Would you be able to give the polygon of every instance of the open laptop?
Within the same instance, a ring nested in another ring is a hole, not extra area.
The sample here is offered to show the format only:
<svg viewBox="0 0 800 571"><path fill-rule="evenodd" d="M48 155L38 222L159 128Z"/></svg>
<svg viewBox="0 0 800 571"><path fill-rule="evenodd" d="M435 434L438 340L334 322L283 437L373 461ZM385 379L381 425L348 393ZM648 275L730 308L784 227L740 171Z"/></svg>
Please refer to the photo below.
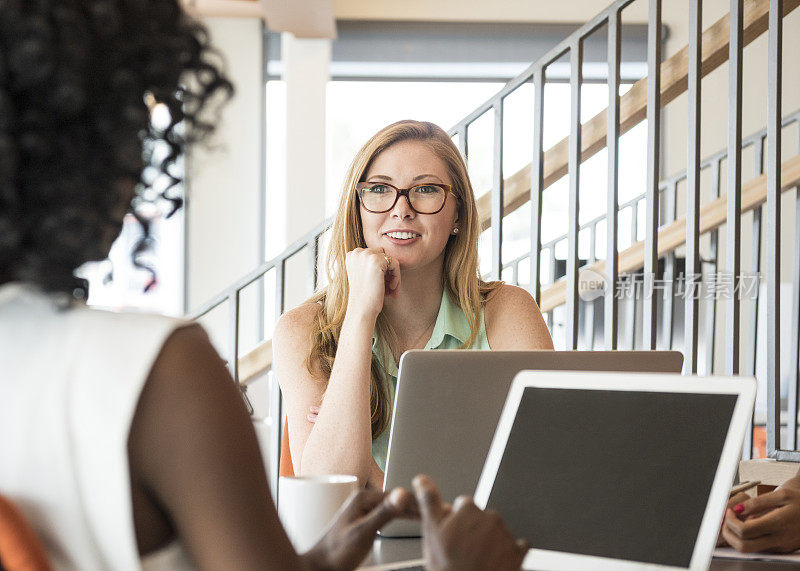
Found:
<svg viewBox="0 0 800 571"><path fill-rule="evenodd" d="M399 486L409 489L414 476L420 473L428 474L436 482L445 501L452 502L458 495L474 493L501 412L514 376L524 369L605 371L681 372L683 355L676 351L437 351L413 350L403 354L400 361L384 481L384 490ZM414 537L420 534L419 522L395 519L379 532L383 537Z"/></svg>
<svg viewBox="0 0 800 571"><path fill-rule="evenodd" d="M744 377L683 377L676 375L632 374L595 374L525 371L516 376L505 404L474 498L478 507L498 510L513 533L528 540L532 546L523 566L527 569L708 569L754 403L756 380Z"/></svg>

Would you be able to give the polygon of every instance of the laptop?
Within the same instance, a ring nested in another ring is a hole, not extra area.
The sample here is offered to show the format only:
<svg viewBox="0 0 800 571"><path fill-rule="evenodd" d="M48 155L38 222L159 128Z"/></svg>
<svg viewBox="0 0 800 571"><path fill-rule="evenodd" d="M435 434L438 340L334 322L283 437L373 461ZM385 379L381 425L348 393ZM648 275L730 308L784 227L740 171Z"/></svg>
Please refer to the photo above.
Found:
<svg viewBox="0 0 800 571"><path fill-rule="evenodd" d="M403 354L400 361L384 479L384 491L400 485L409 490L414 476L420 473L429 474L437 484L445 501L452 502L457 496L474 492L512 381L516 374L524 369L605 371L681 372L683 355L676 351L437 351L413 350ZM385 537L416 537L420 535L420 523L408 520L394 520L378 532Z"/></svg>
<svg viewBox="0 0 800 571"><path fill-rule="evenodd" d="M708 569L753 408L756 384L752 377L682 377L678 375L624 374L525 371L516 376L507 399L475 494L475 503L481 508L498 510L513 533L528 540L532 546L522 566L527 569L632 569Z"/></svg>

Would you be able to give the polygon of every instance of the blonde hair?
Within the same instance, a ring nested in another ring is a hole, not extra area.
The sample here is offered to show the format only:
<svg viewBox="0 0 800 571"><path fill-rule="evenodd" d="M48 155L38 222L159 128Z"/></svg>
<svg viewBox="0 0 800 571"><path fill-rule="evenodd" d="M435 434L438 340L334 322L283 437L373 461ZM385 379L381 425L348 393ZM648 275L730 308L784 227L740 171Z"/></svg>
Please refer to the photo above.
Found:
<svg viewBox="0 0 800 571"><path fill-rule="evenodd" d="M460 348L467 348L473 345L479 333L482 309L488 293L500 286L502 282L483 282L479 273L477 248L479 228L477 207L465 162L448 134L437 125L427 122L407 120L394 123L382 129L369 139L356 155L346 175L343 190L333 225L327 261L328 285L312 297L311 302L319 302L311 350L305 364L312 375L321 375L326 383L330 376L341 330L347 308L349 288L345 262L345 255L353 249L367 247L362 231L359 200L355 187L362 179L376 156L393 145L402 141L418 141L423 143L446 164L458 206L459 233L451 236L445 248L443 279L443 287L464 313L470 325L470 336ZM386 317L381 312L376 323L383 359L372 358L370 392L372 438L376 438L388 427L390 415L389 393L385 375L386 363L389 353L387 340L395 338Z"/></svg>

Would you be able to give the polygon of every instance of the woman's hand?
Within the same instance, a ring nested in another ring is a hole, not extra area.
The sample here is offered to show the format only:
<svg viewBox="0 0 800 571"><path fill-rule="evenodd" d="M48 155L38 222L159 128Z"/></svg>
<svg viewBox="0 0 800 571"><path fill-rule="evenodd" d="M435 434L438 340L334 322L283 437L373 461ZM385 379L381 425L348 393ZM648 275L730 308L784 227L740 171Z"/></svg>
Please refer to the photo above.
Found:
<svg viewBox="0 0 800 571"><path fill-rule="evenodd" d="M350 570L358 566L372 547L377 531L387 523L398 516L413 516L415 512L410 494L401 488L397 488L386 494L375 490L361 490L353 496L337 515L328 531L312 549L303 556L311 569L340 570Z"/></svg>
<svg viewBox="0 0 800 571"><path fill-rule="evenodd" d="M515 539L497 512L480 510L470 499L459 497L451 508L442 503L439 493L432 480L426 476L417 476L413 481L418 507L422 519L423 549L426 568L434 570L445 569L473 570L496 569L518 570L529 548L525 541Z"/></svg>
<svg viewBox="0 0 800 571"><path fill-rule="evenodd" d="M349 285L348 311L354 309L372 317L376 317L382 309L385 295L393 295L397 290L400 284L401 278L399 264L394 260L387 257L382 249L368 249L356 248L346 254L345 261Z"/></svg>
<svg viewBox="0 0 800 571"><path fill-rule="evenodd" d="M800 476L795 476L774 491L746 500L727 509L722 533L726 542L739 551L744 552L770 551L775 552L790 552L800 548Z"/></svg>
<svg viewBox="0 0 800 571"><path fill-rule="evenodd" d="M729 499L726 507L726 511L733 508L738 505L750 499L749 495L743 492L740 492L735 495ZM723 536L723 529L725 524L725 520L723 516L723 522L719 532L716 546L719 547L727 546L728 544L725 540Z"/></svg>

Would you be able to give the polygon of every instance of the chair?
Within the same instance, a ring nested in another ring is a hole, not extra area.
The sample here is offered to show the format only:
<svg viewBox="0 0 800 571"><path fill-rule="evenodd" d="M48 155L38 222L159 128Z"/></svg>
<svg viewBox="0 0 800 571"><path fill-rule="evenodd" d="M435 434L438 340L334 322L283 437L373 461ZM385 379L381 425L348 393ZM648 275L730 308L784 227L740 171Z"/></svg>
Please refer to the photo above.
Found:
<svg viewBox="0 0 800 571"><path fill-rule="evenodd" d="M280 477L289 476L294 476L293 464L292 462L289 442L288 421L288 417L284 422L281 443L280 455L279 474Z"/></svg>
<svg viewBox="0 0 800 571"><path fill-rule="evenodd" d="M52 568L49 563L46 552L40 540L20 510L8 499L0 495L0 567L8 571L50 571Z"/></svg>

